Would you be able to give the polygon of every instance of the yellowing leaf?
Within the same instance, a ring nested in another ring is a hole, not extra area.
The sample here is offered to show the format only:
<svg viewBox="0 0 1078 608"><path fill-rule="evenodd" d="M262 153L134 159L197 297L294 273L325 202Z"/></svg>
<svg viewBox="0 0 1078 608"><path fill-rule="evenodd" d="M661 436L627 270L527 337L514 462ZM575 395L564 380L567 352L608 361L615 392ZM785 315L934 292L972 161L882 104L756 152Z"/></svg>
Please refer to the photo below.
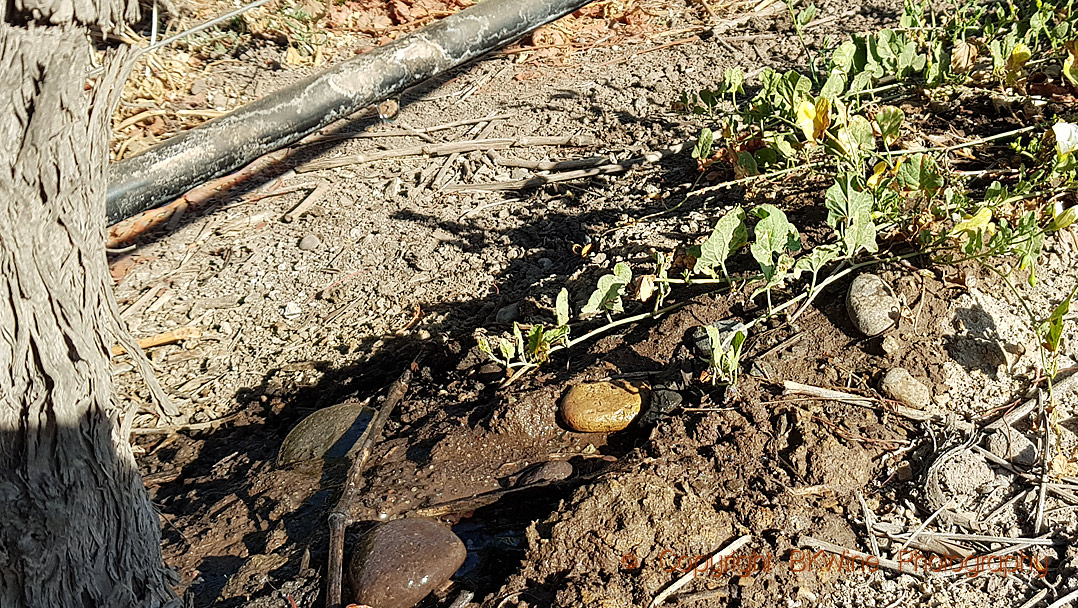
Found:
<svg viewBox="0 0 1078 608"><path fill-rule="evenodd" d="M969 233L974 233L984 229L988 228L992 218L992 212L990 208L986 207L981 209L978 213L964 220L956 225L953 231L954 234L959 234L964 232Z"/></svg>
<svg viewBox="0 0 1078 608"><path fill-rule="evenodd" d="M797 123L807 139L814 140L815 106L812 102L805 100L799 104L797 112Z"/></svg>
<svg viewBox="0 0 1078 608"><path fill-rule="evenodd" d="M1057 150L1061 156L1068 154L1078 149L1078 125L1071 123L1063 122L1059 122L1051 128L1055 137Z"/></svg>
<svg viewBox="0 0 1078 608"><path fill-rule="evenodd" d="M805 100L799 104L797 114L797 123L808 141L815 142L819 140L830 125L830 99L821 96L815 103Z"/></svg>
<svg viewBox="0 0 1078 608"><path fill-rule="evenodd" d="M1012 51L1012 52L1006 63L1006 70L1011 73L1019 71L1029 60L1032 56L1030 48L1024 44L1019 42Z"/></svg>
<svg viewBox="0 0 1078 608"><path fill-rule="evenodd" d="M870 187L874 188L878 187L879 183L887 169L887 163L884 161L880 161L874 166L873 175L868 178L867 182Z"/></svg>
<svg viewBox="0 0 1078 608"><path fill-rule="evenodd" d="M1054 477L1072 476L1078 473L1078 464L1068 458L1062 454L1058 454L1051 459L1049 466L1049 472Z"/></svg>
<svg viewBox="0 0 1078 608"><path fill-rule="evenodd" d="M643 275L636 278L636 298L641 302L648 302L657 289L655 275Z"/></svg>
<svg viewBox="0 0 1078 608"><path fill-rule="evenodd" d="M1065 43L1066 56L1063 63L1063 75L1069 81L1072 86L1078 86L1078 40L1073 40Z"/></svg>

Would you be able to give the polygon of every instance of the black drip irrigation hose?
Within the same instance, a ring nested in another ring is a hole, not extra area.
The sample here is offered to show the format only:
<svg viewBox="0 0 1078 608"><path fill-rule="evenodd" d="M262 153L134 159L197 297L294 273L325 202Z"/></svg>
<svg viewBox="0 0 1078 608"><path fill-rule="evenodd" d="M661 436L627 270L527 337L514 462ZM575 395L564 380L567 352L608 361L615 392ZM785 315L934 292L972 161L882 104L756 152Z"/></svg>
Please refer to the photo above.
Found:
<svg viewBox="0 0 1078 608"><path fill-rule="evenodd" d="M327 125L514 40L528 32L588 4L592 0L483 0L474 6L439 21L415 33L341 63L196 128L177 135L155 147L110 166L107 211L109 225L147 209L169 202L198 184L239 169L263 155L286 146Z"/></svg>

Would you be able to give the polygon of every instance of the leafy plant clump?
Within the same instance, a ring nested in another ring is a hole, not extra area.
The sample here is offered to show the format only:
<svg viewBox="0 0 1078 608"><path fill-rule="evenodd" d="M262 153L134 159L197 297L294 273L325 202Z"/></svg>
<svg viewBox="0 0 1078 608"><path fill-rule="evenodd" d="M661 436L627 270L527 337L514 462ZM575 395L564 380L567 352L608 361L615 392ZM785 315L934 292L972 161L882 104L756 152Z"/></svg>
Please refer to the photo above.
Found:
<svg viewBox="0 0 1078 608"><path fill-rule="evenodd" d="M1014 2L987 7L974 4L957 5L943 21L927 2L907 1L898 28L852 35L838 45L825 63L811 56L808 70L762 71L756 93L746 99L744 75L737 69L727 70L718 89L682 94L683 108L713 123L702 128L692 152L703 174L730 172L734 181L699 189L699 194L734 183L761 183L800 171L830 182L822 196L832 236L809 247L784 212L772 204L730 208L718 218L708 238L686 250L689 262L680 278L669 277L671 256L657 251L655 272L636 277L635 299L655 301L652 310L619 319L633 283L633 271L624 261L600 279L580 314L601 316L607 323L570 341L567 312L561 308L562 290L554 330L532 325L527 342L516 326L513 339L501 338L497 360L520 373L536 367L552 353L612 328L662 314L673 284L711 284L720 289L751 289L750 298L763 297L766 312L739 325L737 332L708 331L712 345L711 378L734 384L745 336L761 320L784 313L792 322L823 288L866 266L920 256L940 265L977 260L1006 275L1025 270L1029 283L1036 282L1035 266L1045 237L1072 224L1076 213L1065 205L1078 189L1078 128L1064 116L1045 116L1045 121L951 146L925 146L926 136L901 106L909 98L953 100L968 93L1030 101L1032 94L1051 97L1078 86L1078 16L1069 4ZM991 142L1009 142L1010 156L1005 167L973 162L976 171L959 171L953 154ZM1059 349L1063 316L1055 313L1040 326L1047 353ZM759 274L733 276L730 262L744 252L755 262ZM813 15L811 7L794 15L799 35ZM1045 74L1059 74L1053 89ZM787 297L776 302L776 289Z"/></svg>

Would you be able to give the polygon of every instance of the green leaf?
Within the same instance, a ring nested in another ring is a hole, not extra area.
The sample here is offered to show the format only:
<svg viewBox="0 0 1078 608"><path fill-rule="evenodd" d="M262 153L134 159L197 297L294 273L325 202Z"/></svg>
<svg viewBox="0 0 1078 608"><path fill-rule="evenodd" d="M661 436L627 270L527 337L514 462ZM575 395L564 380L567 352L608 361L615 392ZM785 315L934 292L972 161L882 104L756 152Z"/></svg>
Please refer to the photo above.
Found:
<svg viewBox="0 0 1078 608"><path fill-rule="evenodd" d="M527 351L525 341L518 323L514 322L513 325L513 333L516 345L515 348L515 352L519 352L522 358Z"/></svg>
<svg viewBox="0 0 1078 608"><path fill-rule="evenodd" d="M866 214L871 215L873 204L873 198L871 194L857 189L853 186L853 179L847 174L844 179L837 180L825 193L825 205L828 210L827 223L832 227L837 227L841 221L845 220L849 222L859 214Z"/></svg>
<svg viewBox="0 0 1078 608"><path fill-rule="evenodd" d="M731 329L722 330L711 324L704 326L709 342L709 365L714 377L720 377L726 382L736 385L739 365L743 346L747 336L747 332L743 323L729 322Z"/></svg>
<svg viewBox="0 0 1078 608"><path fill-rule="evenodd" d="M1073 290L1070 295L1054 309L1048 321L1048 328L1045 338L1045 346L1051 353L1057 353L1061 344L1064 325L1064 318L1069 311L1072 299L1075 293Z"/></svg>
<svg viewBox="0 0 1078 608"><path fill-rule="evenodd" d="M934 160L931 156L919 153L909 156L899 169L897 175L898 181L905 189L924 192L930 199L943 185L943 178Z"/></svg>
<svg viewBox="0 0 1078 608"><path fill-rule="evenodd" d="M831 59L831 64L834 68L838 68L843 74L849 74L853 65L855 54L857 50L855 43L851 40L847 39L833 52Z"/></svg>
<svg viewBox="0 0 1078 608"><path fill-rule="evenodd" d="M778 159L777 153L774 149L767 147L759 149L753 153L758 169L761 165L765 167L777 163Z"/></svg>
<svg viewBox="0 0 1078 608"><path fill-rule="evenodd" d="M849 127L853 140L862 151L871 151L875 149L875 143L873 131L871 125L867 119L860 115L856 115L850 118Z"/></svg>
<svg viewBox="0 0 1078 608"><path fill-rule="evenodd" d="M753 176L759 174L758 166L754 156L750 153L746 151L742 151L738 153L738 164L745 172L746 176Z"/></svg>
<svg viewBox="0 0 1078 608"><path fill-rule="evenodd" d="M780 103L780 106L792 115L801 101L808 97L811 89L811 80L795 70L789 70L778 79L775 89L775 93Z"/></svg>
<svg viewBox="0 0 1078 608"><path fill-rule="evenodd" d="M839 257L840 252L837 246L833 244L831 245L814 247L809 254L801 257L795 263L791 273L795 280L800 277L802 272L810 272L813 276L813 282L815 282L815 277L824 266Z"/></svg>
<svg viewBox="0 0 1078 608"><path fill-rule="evenodd" d="M1078 207L1069 207L1054 217L1051 221L1046 229L1046 232L1053 232L1067 228L1078 219Z"/></svg>
<svg viewBox="0 0 1078 608"><path fill-rule="evenodd" d="M849 84L849 93L856 93L868 89L872 79L872 74L868 72L861 72L856 74Z"/></svg>
<svg viewBox="0 0 1078 608"><path fill-rule="evenodd" d="M480 352L484 354L489 358L494 359L493 352L489 343L484 336L477 339L477 345Z"/></svg>
<svg viewBox="0 0 1078 608"><path fill-rule="evenodd" d="M904 113L900 108L893 106L883 106L877 113L875 117L875 121L886 144L890 145L897 139L900 133L901 126L904 120Z"/></svg>
<svg viewBox="0 0 1078 608"><path fill-rule="evenodd" d="M543 348L544 329L542 325L537 323L532 326L529 332L528 337L527 353L534 362L540 360L540 354Z"/></svg>
<svg viewBox="0 0 1078 608"><path fill-rule="evenodd" d="M725 92L729 94L733 94L737 93L742 94L744 93L743 85L744 81L744 74L740 68L727 68L724 73L723 86Z"/></svg>
<svg viewBox="0 0 1078 608"><path fill-rule="evenodd" d="M554 344L569 334L570 328L565 325L544 331L544 338L548 344Z"/></svg>
<svg viewBox="0 0 1078 608"><path fill-rule="evenodd" d="M762 204L753 209L751 213L760 219L754 228L755 241L750 247L750 252L761 268L762 272L769 281L776 276L776 261L775 256L780 255L788 251L797 251L800 247L800 241L798 231L788 220L783 212L772 204Z"/></svg>
<svg viewBox="0 0 1078 608"><path fill-rule="evenodd" d="M695 159L705 160L710 157L714 138L713 132L708 127L703 127L697 141L692 151L691 157Z"/></svg>
<svg viewBox="0 0 1078 608"><path fill-rule="evenodd" d="M601 311L622 312L621 296L624 292L625 287L631 282L631 270L627 264L620 262L615 265L613 273L600 277L597 284L597 288L590 296L588 302L580 311L584 314L593 314Z"/></svg>
<svg viewBox="0 0 1078 608"><path fill-rule="evenodd" d="M503 361L509 362L513 359L516 353L516 349L512 341L504 339L499 339L499 349L503 357ZM518 334L519 330L517 330Z"/></svg>
<svg viewBox="0 0 1078 608"><path fill-rule="evenodd" d="M917 44L911 41L904 46L898 57L898 77L904 78L914 71L914 65L917 55Z"/></svg>
<svg viewBox="0 0 1078 608"><path fill-rule="evenodd" d="M874 199L871 194L855 187L856 176L847 172L826 191L825 204L828 210L827 223L836 228L846 256L851 258L863 248L873 254L879 249L876 242L877 230L872 220Z"/></svg>
<svg viewBox="0 0 1078 608"><path fill-rule="evenodd" d="M875 38L869 37L869 48L872 55L876 60L884 71L894 71L897 66L897 56L893 47L894 41L894 32L889 29L882 29L877 34Z"/></svg>
<svg viewBox="0 0 1078 608"><path fill-rule="evenodd" d="M871 253L875 253L879 250L876 242L877 234L877 229L872 220L871 212L859 212L854 217L843 233L842 241L845 247L846 255L851 257L857 254L862 248Z"/></svg>
<svg viewBox="0 0 1078 608"><path fill-rule="evenodd" d="M821 89L820 96L833 100L837 98L844 92L846 85L846 77L844 73L838 69L834 69Z"/></svg>
<svg viewBox="0 0 1078 608"><path fill-rule="evenodd" d="M717 222L711 234L701 245L689 248L688 254L696 259L693 269L694 273L715 276L714 269L716 265L722 268L723 275L728 277L725 265L725 260L748 241L747 229L744 222L746 216L744 210L739 206L725 213Z"/></svg>
<svg viewBox="0 0 1078 608"><path fill-rule="evenodd" d="M1001 42L999 39L994 39L989 45L990 52L993 60L993 70L999 70L1004 66L1005 58Z"/></svg>
<svg viewBox="0 0 1078 608"><path fill-rule="evenodd" d="M930 52L930 59L926 58L927 66L924 77L927 85L931 87L935 87L942 83L944 71L949 68L949 58L944 56L943 41L937 41L932 44Z"/></svg>
<svg viewBox="0 0 1078 608"><path fill-rule="evenodd" d="M570 319L569 306L569 295L566 288L562 288L558 294L556 299L556 303L555 307L556 311L556 319L559 327L567 325Z"/></svg>
<svg viewBox="0 0 1078 608"><path fill-rule="evenodd" d="M778 135L774 142L774 149L784 158L789 159L796 158L797 152L793 144L789 139L787 135Z"/></svg>

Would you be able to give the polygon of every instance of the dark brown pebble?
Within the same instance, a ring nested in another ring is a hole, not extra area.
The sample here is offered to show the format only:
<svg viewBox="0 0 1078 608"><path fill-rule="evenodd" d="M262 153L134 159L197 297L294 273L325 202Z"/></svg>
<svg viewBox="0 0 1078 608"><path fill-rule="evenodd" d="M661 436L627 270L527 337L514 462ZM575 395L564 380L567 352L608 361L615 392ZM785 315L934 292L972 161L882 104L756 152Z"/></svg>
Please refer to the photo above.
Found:
<svg viewBox="0 0 1078 608"><path fill-rule="evenodd" d="M366 534L355 551L349 564L348 573L354 594L353 603L379 608L410 608L444 583L461 567L467 555L465 546L450 529L432 520L415 518L397 520L380 524Z"/></svg>

